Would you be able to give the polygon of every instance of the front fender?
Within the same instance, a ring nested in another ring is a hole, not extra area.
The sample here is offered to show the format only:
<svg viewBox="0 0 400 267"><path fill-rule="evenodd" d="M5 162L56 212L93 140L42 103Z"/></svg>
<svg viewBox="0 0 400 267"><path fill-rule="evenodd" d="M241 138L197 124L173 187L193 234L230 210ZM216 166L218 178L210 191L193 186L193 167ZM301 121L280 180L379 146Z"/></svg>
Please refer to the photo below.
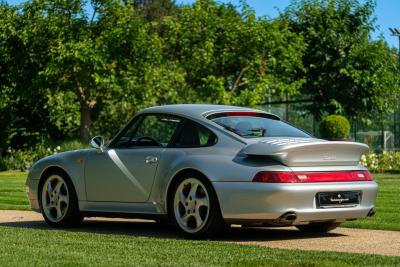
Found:
<svg viewBox="0 0 400 267"><path fill-rule="evenodd" d="M40 180L44 172L50 168L57 168L61 169L67 173L70 177L76 191L77 195L79 201L86 200L86 194L84 176L84 166L88 150L78 150L74 151L70 151L52 155L41 159L34 164L31 169L28 176L27 183L28 187L32 184L37 186L31 190L38 191L37 187L39 184L38 180Z"/></svg>

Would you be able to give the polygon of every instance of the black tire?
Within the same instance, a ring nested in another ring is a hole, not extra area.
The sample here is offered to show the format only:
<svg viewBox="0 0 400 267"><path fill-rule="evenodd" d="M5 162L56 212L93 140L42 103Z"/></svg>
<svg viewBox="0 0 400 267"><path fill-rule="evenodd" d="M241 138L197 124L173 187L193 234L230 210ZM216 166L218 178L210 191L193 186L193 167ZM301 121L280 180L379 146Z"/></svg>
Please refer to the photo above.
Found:
<svg viewBox="0 0 400 267"><path fill-rule="evenodd" d="M61 171L52 171L51 173L47 173L41 180L39 184L38 197L40 209L43 216L47 224L52 227L57 228L65 228L76 227L82 222L84 218L81 213L79 209L78 200L75 189L71 180L65 172ZM43 193L44 186L49 179L56 176L60 177L64 181L68 191L67 192L68 204L64 210L62 218L58 220L56 220L46 213L43 207L42 197Z"/></svg>
<svg viewBox="0 0 400 267"><path fill-rule="evenodd" d="M179 178L174 182L170 191L168 202L169 214L176 227L181 231L186 238L193 239L202 239L216 236L222 234L227 230L229 226L225 223L222 217L218 200L214 189L208 179L197 173L191 173ZM179 186L183 183L189 179L196 179L201 182L207 192L209 198L208 217L204 220L202 228L195 232L188 232L178 223L177 218L176 211L174 205L174 200L176 192Z"/></svg>
<svg viewBox="0 0 400 267"><path fill-rule="evenodd" d="M338 227L341 223L326 222L324 223L311 223L307 225L300 225L296 226L300 231L310 233L326 233Z"/></svg>

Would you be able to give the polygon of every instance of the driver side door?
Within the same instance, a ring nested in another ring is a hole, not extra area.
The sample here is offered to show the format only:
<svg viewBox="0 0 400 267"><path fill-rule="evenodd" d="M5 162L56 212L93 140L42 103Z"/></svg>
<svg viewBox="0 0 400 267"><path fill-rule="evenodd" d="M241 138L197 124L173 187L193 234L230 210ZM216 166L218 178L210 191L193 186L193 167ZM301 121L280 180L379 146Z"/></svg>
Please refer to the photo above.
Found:
<svg viewBox="0 0 400 267"><path fill-rule="evenodd" d="M102 153L95 150L90 151L85 166L85 177L87 200L97 202L146 202L149 198L158 164L164 150L168 145L172 139L181 122L180 119L169 115L159 114L146 114L138 117L128 124L122 132L117 137Z"/></svg>

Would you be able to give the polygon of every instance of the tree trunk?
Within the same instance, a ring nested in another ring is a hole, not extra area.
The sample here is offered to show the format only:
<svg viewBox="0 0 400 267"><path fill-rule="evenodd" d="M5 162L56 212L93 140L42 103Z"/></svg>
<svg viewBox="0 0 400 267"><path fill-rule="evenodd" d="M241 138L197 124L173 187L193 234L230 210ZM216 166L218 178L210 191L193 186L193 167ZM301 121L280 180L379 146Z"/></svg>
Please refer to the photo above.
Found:
<svg viewBox="0 0 400 267"><path fill-rule="evenodd" d="M90 127L92 122L91 119L91 109L90 104L85 101L81 101L80 104L80 137L81 141L87 143L90 137Z"/></svg>
<svg viewBox="0 0 400 267"><path fill-rule="evenodd" d="M77 67L73 64L72 71L72 75L75 81L75 92L79 100L80 106L80 140L83 142L88 142L90 137L90 129L92 121L91 118L91 111L97 102L95 100L89 101L89 95L90 95L88 91L84 89L80 81L77 76Z"/></svg>
<svg viewBox="0 0 400 267"><path fill-rule="evenodd" d="M90 100L90 90L86 89L82 86L81 82L78 78L77 73L77 68L74 64L72 68L72 75L75 81L75 92L79 100L80 106L80 138L82 142L88 142L90 137L90 128L92 123L91 114L91 110L93 109L97 102L95 98Z"/></svg>

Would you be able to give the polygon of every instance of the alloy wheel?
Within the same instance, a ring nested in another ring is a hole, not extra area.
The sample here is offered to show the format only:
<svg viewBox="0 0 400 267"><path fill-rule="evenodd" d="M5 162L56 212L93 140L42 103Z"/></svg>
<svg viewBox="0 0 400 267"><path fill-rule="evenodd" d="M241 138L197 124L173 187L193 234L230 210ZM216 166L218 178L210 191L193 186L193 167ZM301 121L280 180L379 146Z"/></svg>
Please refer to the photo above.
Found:
<svg viewBox="0 0 400 267"><path fill-rule="evenodd" d="M193 233L197 232L203 228L206 223L209 216L210 202L209 195L206 188L203 183L199 180L195 178L189 178L182 181L178 186L175 192L174 201L174 215L177 222L181 228L185 231L189 233Z"/></svg>
<svg viewBox="0 0 400 267"><path fill-rule="evenodd" d="M69 203L69 193L68 188L66 183L62 177L58 175L52 175L47 178L45 183L42 188L42 195L41 200L42 208L47 218L52 222L58 222L62 220L66 214L68 209Z"/></svg>

